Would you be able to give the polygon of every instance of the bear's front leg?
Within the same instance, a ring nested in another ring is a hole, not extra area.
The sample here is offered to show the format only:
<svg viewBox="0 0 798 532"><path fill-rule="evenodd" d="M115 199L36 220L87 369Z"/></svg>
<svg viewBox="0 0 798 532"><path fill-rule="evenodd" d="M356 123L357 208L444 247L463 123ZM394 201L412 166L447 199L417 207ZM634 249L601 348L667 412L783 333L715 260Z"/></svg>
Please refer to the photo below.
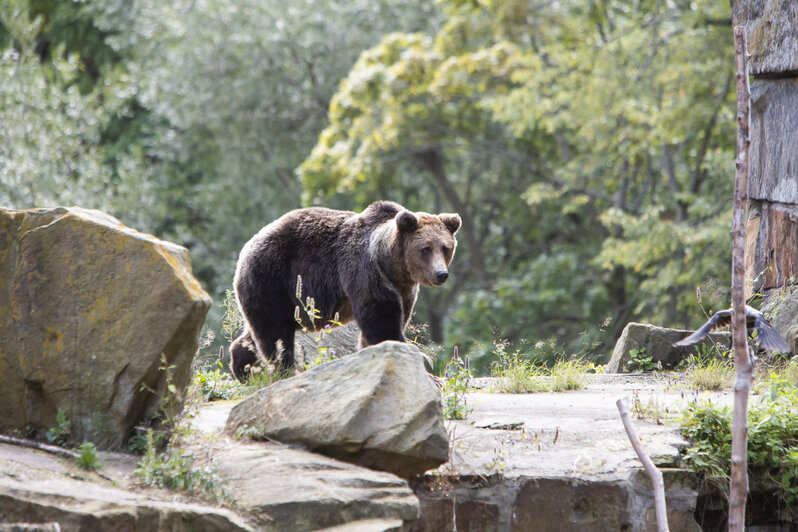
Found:
<svg viewBox="0 0 798 532"><path fill-rule="evenodd" d="M389 340L405 342L404 333L404 319L402 306L398 299L370 297L367 301L353 306L354 317L361 331L359 346L361 349L365 347Z"/></svg>

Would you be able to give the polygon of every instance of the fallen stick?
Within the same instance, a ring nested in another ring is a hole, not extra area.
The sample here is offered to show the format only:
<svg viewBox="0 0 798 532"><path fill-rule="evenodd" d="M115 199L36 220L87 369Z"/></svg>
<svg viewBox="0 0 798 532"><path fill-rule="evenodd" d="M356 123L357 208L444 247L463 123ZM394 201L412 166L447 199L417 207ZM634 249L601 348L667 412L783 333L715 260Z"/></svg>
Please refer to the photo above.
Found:
<svg viewBox="0 0 798 532"><path fill-rule="evenodd" d="M664 481L661 471L657 469L653 462L643 449L641 442L632 425L629 413L624 399L620 399L616 401L616 405L620 413L623 424L629 439L639 459L643 465L652 482L654 493L656 517L659 532L668 532L669 528L667 518L667 512L665 496Z"/></svg>
<svg viewBox="0 0 798 532"><path fill-rule="evenodd" d="M76 459L80 455L76 452L56 446L42 443L27 439L18 438L2 435L0 435L0 443L2 443L35 449L72 459Z"/></svg>

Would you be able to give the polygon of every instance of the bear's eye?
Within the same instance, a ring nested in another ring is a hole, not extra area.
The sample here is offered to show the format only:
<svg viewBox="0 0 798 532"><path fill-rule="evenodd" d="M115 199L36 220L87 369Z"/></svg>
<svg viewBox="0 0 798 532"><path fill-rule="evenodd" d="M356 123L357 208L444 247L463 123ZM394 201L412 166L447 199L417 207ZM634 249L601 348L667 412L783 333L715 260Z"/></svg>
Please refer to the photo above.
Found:
<svg viewBox="0 0 798 532"><path fill-rule="evenodd" d="M425 247L421 249L422 255L427 256L431 254L432 253L432 249L429 247Z"/></svg>
<svg viewBox="0 0 798 532"><path fill-rule="evenodd" d="M442 251L444 255L444 256L448 256L450 252L450 248L446 247L448 246L444 246L442 247Z"/></svg>

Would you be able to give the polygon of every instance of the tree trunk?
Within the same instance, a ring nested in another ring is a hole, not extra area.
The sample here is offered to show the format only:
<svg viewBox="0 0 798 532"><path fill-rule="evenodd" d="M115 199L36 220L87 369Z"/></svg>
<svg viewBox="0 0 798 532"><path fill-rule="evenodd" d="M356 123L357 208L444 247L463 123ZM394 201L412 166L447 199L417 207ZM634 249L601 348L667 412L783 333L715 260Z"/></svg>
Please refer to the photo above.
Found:
<svg viewBox="0 0 798 532"><path fill-rule="evenodd" d="M732 273L732 336L736 375L734 387L734 404L728 526L729 531L743 531L745 523L745 508L748 491L747 450L747 409L752 377L752 366L748 351L745 310L744 285L747 193L748 189L748 161L750 108L745 30L742 25L735 25L734 33L737 95L737 109L738 131L733 224L732 228L733 246Z"/></svg>
<svg viewBox="0 0 798 532"><path fill-rule="evenodd" d="M449 203L458 213L461 217L463 222L460 230L463 234L468 248L468 256L472 274L476 276L479 286L483 287L487 286L487 274L483 260L482 251L466 206L462 201L448 178L444 166L444 159L438 148L429 148L416 153L416 158L431 175L436 185L443 193Z"/></svg>

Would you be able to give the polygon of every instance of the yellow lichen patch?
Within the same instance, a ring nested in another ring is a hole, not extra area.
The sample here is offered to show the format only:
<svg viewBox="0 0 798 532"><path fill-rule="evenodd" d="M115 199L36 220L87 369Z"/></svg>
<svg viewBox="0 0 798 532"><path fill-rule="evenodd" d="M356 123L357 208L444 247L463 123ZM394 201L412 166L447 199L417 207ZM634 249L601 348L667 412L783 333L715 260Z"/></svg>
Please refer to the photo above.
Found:
<svg viewBox="0 0 798 532"><path fill-rule="evenodd" d="M186 267L187 261L182 256L179 260L169 249L163 246L155 246L155 249L171 267L174 273L182 282L183 286L193 299L201 299L208 298L207 293L202 288L200 284L192 274L190 267Z"/></svg>
<svg viewBox="0 0 798 532"><path fill-rule="evenodd" d="M93 299L90 306L85 314L86 319L95 325L108 319L108 313L110 309L107 299L100 297L102 298Z"/></svg>
<svg viewBox="0 0 798 532"><path fill-rule="evenodd" d="M60 354L64 354L64 346L63 331L59 328L45 326L45 337L43 343L43 349L44 353L53 352Z"/></svg>

